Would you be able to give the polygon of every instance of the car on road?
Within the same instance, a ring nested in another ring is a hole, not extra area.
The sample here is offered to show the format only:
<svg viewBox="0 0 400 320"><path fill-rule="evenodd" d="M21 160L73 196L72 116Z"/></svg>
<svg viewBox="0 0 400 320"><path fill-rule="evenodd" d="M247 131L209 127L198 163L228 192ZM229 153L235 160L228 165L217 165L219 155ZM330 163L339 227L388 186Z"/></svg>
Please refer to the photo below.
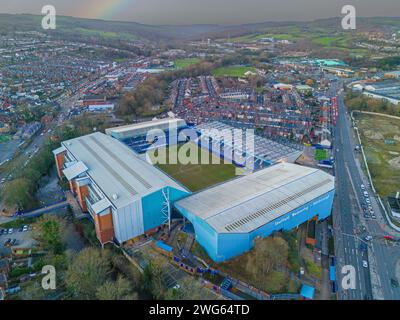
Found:
<svg viewBox="0 0 400 320"><path fill-rule="evenodd" d="M365 200L368 205L370 204L370 200L371 199L367 198Z"/></svg>
<svg viewBox="0 0 400 320"><path fill-rule="evenodd" d="M363 184L361 184L361 188L364 192L365 190L365 185Z"/></svg>
<svg viewBox="0 0 400 320"><path fill-rule="evenodd" d="M364 191L363 195L364 193L364 197L368 198L369 196L368 192L366 191Z"/></svg>
<svg viewBox="0 0 400 320"><path fill-rule="evenodd" d="M364 268L368 268L368 262L365 260L362 261L362 265Z"/></svg>
<svg viewBox="0 0 400 320"><path fill-rule="evenodd" d="M371 241L373 239L371 235L367 235L364 239L366 240L364 241Z"/></svg>

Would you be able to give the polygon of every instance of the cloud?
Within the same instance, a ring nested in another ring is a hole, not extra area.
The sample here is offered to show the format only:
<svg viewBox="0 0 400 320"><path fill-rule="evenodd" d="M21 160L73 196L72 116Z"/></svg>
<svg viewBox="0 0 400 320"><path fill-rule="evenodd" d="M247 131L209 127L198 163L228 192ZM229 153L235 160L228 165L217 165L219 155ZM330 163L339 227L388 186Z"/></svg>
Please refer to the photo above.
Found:
<svg viewBox="0 0 400 320"><path fill-rule="evenodd" d="M329 17L339 16L343 5L348 4L349 0L53 0L49 1L35 0L15 0L0 2L0 12L19 13L34 13L39 14L42 6L51 2L57 9L58 14L92 18L102 18L133 21L150 24L203 24L207 23L234 24L283 20L312 20ZM356 7L358 16L400 16L400 0L351 0L352 4ZM110 8L108 14L99 12L98 7L103 3L106 8Z"/></svg>

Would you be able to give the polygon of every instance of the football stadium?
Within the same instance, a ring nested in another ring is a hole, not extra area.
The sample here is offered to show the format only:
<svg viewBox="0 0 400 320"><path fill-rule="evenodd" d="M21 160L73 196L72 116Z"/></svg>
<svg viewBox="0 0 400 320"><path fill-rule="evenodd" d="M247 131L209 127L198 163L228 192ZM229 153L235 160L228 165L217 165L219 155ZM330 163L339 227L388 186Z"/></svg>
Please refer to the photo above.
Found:
<svg viewBox="0 0 400 320"><path fill-rule="evenodd" d="M323 171L294 164L302 149L289 143L281 143L257 136L254 150L241 149L241 144L229 146L215 134L215 130L233 130L234 128L219 122L204 123L197 127L191 127L180 119L169 118L107 129L105 134L99 132L62 142L61 147L53 151L59 176L68 180L71 190L75 195L83 211L90 213L94 223L98 240L103 244L110 242L121 244L159 231L170 226L172 217L180 221L184 220L192 225L197 241L214 261L219 262L227 260L251 249L255 239L270 236L274 231L289 230L313 218L324 219L330 215L334 193L334 178ZM175 164L153 165L146 156L146 152L155 147L155 141L158 148L178 151L183 143L193 143L197 148L198 153L221 160L229 160L233 163L209 164ZM243 164L234 163L233 153L238 153L245 159L255 159L254 171L242 176L235 175L235 169ZM187 129L196 131L196 137L189 142L184 133L182 140L176 137ZM147 134L150 130L160 133L149 138ZM221 150L228 148L228 156Z"/></svg>

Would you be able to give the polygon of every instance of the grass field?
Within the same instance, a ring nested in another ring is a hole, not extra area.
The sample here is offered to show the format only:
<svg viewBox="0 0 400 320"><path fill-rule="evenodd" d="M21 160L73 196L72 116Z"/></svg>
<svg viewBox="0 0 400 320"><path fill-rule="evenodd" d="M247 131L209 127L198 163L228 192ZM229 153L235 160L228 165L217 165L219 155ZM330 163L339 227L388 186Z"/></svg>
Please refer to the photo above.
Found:
<svg viewBox="0 0 400 320"><path fill-rule="evenodd" d="M214 69L212 73L214 77L224 77L222 76L231 77L244 77L246 72L250 71L251 72L255 73L256 69L254 67L240 66L234 66L230 67L223 67Z"/></svg>
<svg viewBox="0 0 400 320"><path fill-rule="evenodd" d="M324 149L320 150L322 149L317 149L316 148L314 158L318 161L325 160L329 157L328 156L327 150Z"/></svg>
<svg viewBox="0 0 400 320"><path fill-rule="evenodd" d="M224 164L220 158L203 149L197 147L196 145L192 144L194 152L192 153L187 152L186 154L192 162L191 164L171 164L167 159L167 164L157 164L158 167L173 178L181 183L189 189L194 192L201 190L208 187L236 177L236 167L232 164ZM160 150L151 156L153 163L155 159L160 157L161 152L166 151L170 158L176 158L176 155L186 153L181 144L179 147L175 146L171 146ZM210 164L195 164L193 163L199 163L202 156L205 160L208 157ZM211 164L218 161L221 164Z"/></svg>
<svg viewBox="0 0 400 320"><path fill-rule="evenodd" d="M199 63L201 60L198 58L186 58L184 59L178 59L174 61L176 69L183 69L195 64Z"/></svg>
<svg viewBox="0 0 400 320"><path fill-rule="evenodd" d="M0 143L3 143L9 141L11 138L11 136L7 135L0 135Z"/></svg>
<svg viewBox="0 0 400 320"><path fill-rule="evenodd" d="M400 120L375 115L359 114L355 114L362 141L366 155L369 168L376 188L379 194L383 197L390 195L400 190Z"/></svg>

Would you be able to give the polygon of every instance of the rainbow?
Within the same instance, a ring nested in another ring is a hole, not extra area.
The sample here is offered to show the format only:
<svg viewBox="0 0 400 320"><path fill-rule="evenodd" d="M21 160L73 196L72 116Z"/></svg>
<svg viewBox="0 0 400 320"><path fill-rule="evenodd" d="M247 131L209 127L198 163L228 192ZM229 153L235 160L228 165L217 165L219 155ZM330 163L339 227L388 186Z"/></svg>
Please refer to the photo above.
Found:
<svg viewBox="0 0 400 320"><path fill-rule="evenodd" d="M105 19L110 19L114 18L117 14L122 12L130 5L137 0L97 0L93 1L89 1L84 5L79 7L79 12L76 12L78 16L86 16L94 18Z"/></svg>

